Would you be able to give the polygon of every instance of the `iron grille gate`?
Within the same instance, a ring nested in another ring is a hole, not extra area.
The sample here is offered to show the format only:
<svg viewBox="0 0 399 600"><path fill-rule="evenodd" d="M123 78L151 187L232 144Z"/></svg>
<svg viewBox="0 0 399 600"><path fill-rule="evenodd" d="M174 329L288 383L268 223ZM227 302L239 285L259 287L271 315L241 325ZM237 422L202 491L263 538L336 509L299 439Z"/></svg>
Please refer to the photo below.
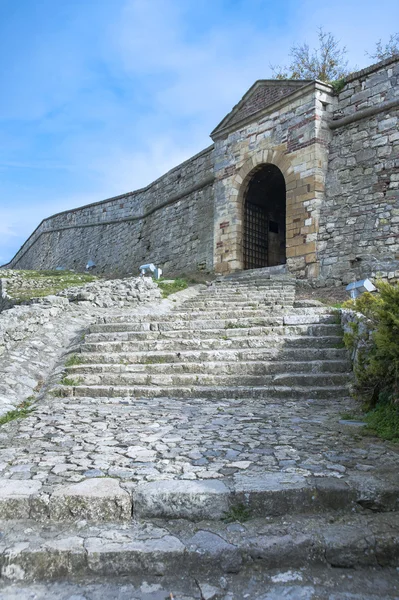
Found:
<svg viewBox="0 0 399 600"><path fill-rule="evenodd" d="M268 266L268 222L267 215L262 207L245 201L244 230L244 269L254 269Z"/></svg>

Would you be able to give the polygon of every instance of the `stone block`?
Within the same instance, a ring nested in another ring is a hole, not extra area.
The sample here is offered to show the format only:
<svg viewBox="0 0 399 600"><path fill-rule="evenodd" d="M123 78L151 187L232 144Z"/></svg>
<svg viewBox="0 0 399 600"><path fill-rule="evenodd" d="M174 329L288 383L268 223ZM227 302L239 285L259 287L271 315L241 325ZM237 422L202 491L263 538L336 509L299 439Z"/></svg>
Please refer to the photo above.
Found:
<svg viewBox="0 0 399 600"><path fill-rule="evenodd" d="M109 478L91 478L78 483L60 487L55 490L50 499L50 515L52 519L57 520L83 519L97 522L127 520L131 519L132 509L131 496L121 488L117 479Z"/></svg>
<svg viewBox="0 0 399 600"><path fill-rule="evenodd" d="M38 499L38 496L41 489L42 485L39 481L23 480L0 479L0 519L26 519L30 517L31 509L33 501Z"/></svg>
<svg viewBox="0 0 399 600"><path fill-rule="evenodd" d="M191 520L214 519L221 519L228 509L230 491L225 484L219 481L212 481L168 480L147 483L139 485L133 492L133 514L138 517L147 518L151 517L164 518L183 518Z"/></svg>

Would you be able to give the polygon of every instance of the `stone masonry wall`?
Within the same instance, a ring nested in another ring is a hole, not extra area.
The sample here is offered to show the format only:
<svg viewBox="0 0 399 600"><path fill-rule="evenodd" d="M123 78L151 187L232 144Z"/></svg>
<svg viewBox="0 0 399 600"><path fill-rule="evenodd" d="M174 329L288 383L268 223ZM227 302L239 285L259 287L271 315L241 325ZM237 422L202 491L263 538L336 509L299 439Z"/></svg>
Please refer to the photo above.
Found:
<svg viewBox="0 0 399 600"><path fill-rule="evenodd" d="M49 269L63 266L69 269L84 270L87 260L93 259L99 272L136 273L140 264L152 262L162 267L166 276L175 273L188 272L200 269L212 269L213 251L213 147L210 147L173 169L147 187L137 191L54 215L41 223L7 266L20 269Z"/></svg>
<svg viewBox="0 0 399 600"><path fill-rule="evenodd" d="M215 130L213 138L215 142L215 254L214 263L216 272L225 273L243 269L243 227L245 194L251 179L258 168L269 163L278 166L284 177L286 185L286 229L287 233L286 252L288 269L299 277L318 277L316 245L320 208L324 195L328 156L328 146L331 135L328 125L335 101L331 86L312 81L268 108L261 114L254 116L249 123L244 123L240 126L225 124L221 130Z"/></svg>
<svg viewBox="0 0 399 600"><path fill-rule="evenodd" d="M330 284L347 283L355 279L377 275L393 280L399 278L399 62L397 57L348 77L345 87L339 95L335 116L338 120L332 122L333 136L330 146L329 162L326 183L326 197L321 209L318 248L322 280Z"/></svg>

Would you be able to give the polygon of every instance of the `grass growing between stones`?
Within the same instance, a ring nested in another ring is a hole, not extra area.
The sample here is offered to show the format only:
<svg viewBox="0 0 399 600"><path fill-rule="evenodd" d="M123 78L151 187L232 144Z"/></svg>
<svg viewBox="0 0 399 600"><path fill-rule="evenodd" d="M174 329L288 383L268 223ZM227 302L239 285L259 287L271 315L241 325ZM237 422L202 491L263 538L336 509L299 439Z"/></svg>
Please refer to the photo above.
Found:
<svg viewBox="0 0 399 600"><path fill-rule="evenodd" d="M83 363L83 360L81 356L76 354L73 354L69 356L66 361L65 364L66 367L75 366L79 365Z"/></svg>
<svg viewBox="0 0 399 600"><path fill-rule="evenodd" d="M10 411L1 417L0 418L0 426L12 421L20 418L24 418L30 415L33 411L32 402L33 398L30 397L24 401L20 404L14 409Z"/></svg>
<svg viewBox="0 0 399 600"><path fill-rule="evenodd" d="M8 273L5 269L1 274L1 277L7 280L7 285L6 292L12 299L18 302L22 302L27 301L33 298L54 295L58 292L73 286L79 286L97 280L96 276L84 273L76 273L72 271L67 271L45 270L41 271L27 270L10 270Z"/></svg>
<svg viewBox="0 0 399 600"><path fill-rule="evenodd" d="M60 380L60 384L66 386L77 386L84 381L80 378L74 378L64 377Z"/></svg>
<svg viewBox="0 0 399 600"><path fill-rule="evenodd" d="M230 510L224 514L223 521L226 523L238 522L242 523L250 519L251 515L250 509L242 503L230 506Z"/></svg>
<svg viewBox="0 0 399 600"><path fill-rule="evenodd" d="M161 279L156 282L161 290L163 298L167 298L171 294L181 291L187 288L188 284L187 280L182 278L178 278L172 281L166 281L161 278Z"/></svg>

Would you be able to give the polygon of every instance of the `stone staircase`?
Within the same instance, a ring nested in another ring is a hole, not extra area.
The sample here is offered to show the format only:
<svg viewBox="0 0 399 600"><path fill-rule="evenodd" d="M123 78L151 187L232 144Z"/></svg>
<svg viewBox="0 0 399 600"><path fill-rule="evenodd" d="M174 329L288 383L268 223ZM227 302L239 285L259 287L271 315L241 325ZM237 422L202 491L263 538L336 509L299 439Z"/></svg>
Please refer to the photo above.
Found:
<svg viewBox="0 0 399 600"><path fill-rule="evenodd" d="M12 431L6 446L14 462L0 483L1 544L0 565L4 581L71 580L106 582L111 578L136 578L131 596L144 599L226 600L286 598L326 598L336 577L337 593L353 591L353 600L396 598L395 581L399 555L399 484L397 478L399 459L396 449L371 438L363 438L340 422L340 415L353 405L348 396L350 366L336 310L295 299L295 282L284 273L257 272L216 280L162 315L126 312L106 316L89 328L61 385L43 399L36 412ZM356 585L331 573L342 568L354 569ZM369 595L371 571L374 577L387 583ZM317 580L322 587L313 597L309 591ZM35 465L29 480L24 464Z"/></svg>
<svg viewBox="0 0 399 600"><path fill-rule="evenodd" d="M258 398L266 401L309 398L324 399L347 395L349 366L346 352L342 347L342 333L335 314L326 308L294 308L295 281L285 276L273 279L235 279L213 284L167 316L155 317L105 319L104 323L92 326L81 347L81 365L68 367L68 375L80 384L62 388L62 394L80 397L118 397L137 398L141 397L210 398Z"/></svg>

